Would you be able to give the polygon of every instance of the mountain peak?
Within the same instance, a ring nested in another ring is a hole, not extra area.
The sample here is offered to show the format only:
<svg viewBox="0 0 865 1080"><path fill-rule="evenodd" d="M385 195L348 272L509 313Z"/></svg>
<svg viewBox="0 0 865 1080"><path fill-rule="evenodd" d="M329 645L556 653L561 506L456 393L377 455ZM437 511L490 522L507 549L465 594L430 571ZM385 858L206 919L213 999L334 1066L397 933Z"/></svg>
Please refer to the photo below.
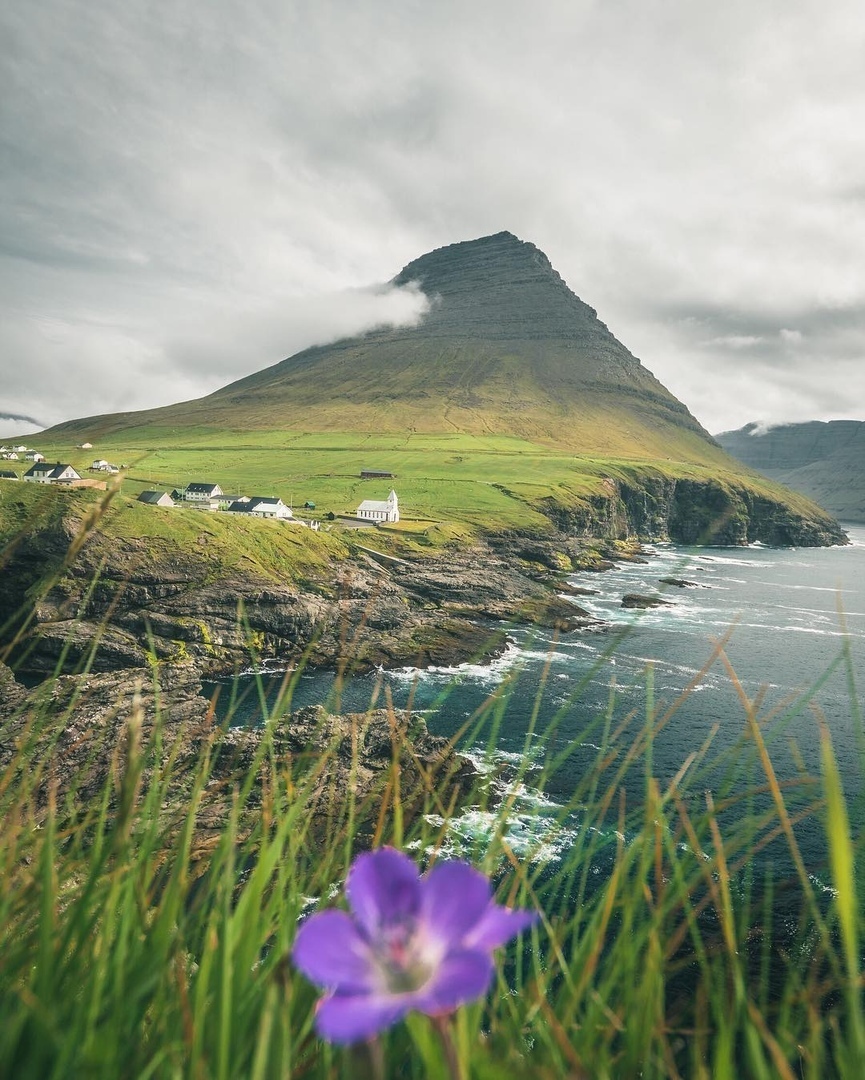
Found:
<svg viewBox="0 0 865 1080"><path fill-rule="evenodd" d="M508 435L550 445L627 456L667 457L674 445L704 461L721 452L685 407L617 340L592 309L573 293L541 249L506 230L495 234L444 246L409 262L392 281L400 287L414 282L430 299L430 310L417 325L378 328L362 335L312 347L224 387L198 402L181 403L161 411L158 421L197 423L194 416L207 416L207 424L232 424L237 430L301 424L305 431L425 432Z"/></svg>
<svg viewBox="0 0 865 1080"><path fill-rule="evenodd" d="M495 234L438 248L408 263L393 280L394 286L417 284L432 302L432 310L423 323L426 333L463 339L508 340L566 339L583 341L596 335L610 336L606 326L598 321L595 310L584 303L571 291L543 251L507 230Z"/></svg>

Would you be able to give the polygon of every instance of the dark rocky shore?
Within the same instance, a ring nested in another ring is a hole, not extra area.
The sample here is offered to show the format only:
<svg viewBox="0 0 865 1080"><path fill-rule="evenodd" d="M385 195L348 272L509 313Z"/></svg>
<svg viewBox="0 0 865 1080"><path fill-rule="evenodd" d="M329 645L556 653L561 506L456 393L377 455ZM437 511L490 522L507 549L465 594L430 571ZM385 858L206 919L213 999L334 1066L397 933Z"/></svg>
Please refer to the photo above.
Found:
<svg viewBox="0 0 865 1080"><path fill-rule="evenodd" d="M542 541L508 534L427 554L388 556L356 546L349 558L324 564L315 576L283 583L250 570L216 573L205 552L164 551L127 541L122 546L93 535L72 560L63 561L74 536L74 522L38 536L39 557L23 545L11 553L0 586L0 623L22 631L11 655L16 670L47 675L58 671L148 669L154 664L191 662L202 675L229 675L259 661L361 670L379 667L449 665L495 656L505 647L508 624L531 622L570 632L596 623L568 594L564 572L587 566L608 567L612 558L632 557L638 547L610 542ZM58 567L53 576L44 573L52 564Z"/></svg>
<svg viewBox="0 0 865 1080"><path fill-rule="evenodd" d="M481 778L470 762L456 753L448 739L432 736L421 718L385 709L335 716L316 706L272 717L267 727L225 729L205 696L194 664L165 664L149 675L131 671L56 677L31 690L19 684L7 666L0 664L0 773L14 774L22 748L37 802L44 807L50 795L85 810L97 804L111 781L118 790L121 774L128 768L132 743L140 748L143 779L148 780L156 731L173 758L163 813L181 822L188 809L188 787L207 747L212 762L196 819L196 846L202 854L225 826L235 788L252 776L252 787L239 822L241 834L253 826L265 794L272 787L274 767L283 780L303 790L312 833L336 829L345 821L346 793L352 790L361 837L376 817L383 800L395 798L396 780L405 821L426 805L440 812L467 799Z"/></svg>

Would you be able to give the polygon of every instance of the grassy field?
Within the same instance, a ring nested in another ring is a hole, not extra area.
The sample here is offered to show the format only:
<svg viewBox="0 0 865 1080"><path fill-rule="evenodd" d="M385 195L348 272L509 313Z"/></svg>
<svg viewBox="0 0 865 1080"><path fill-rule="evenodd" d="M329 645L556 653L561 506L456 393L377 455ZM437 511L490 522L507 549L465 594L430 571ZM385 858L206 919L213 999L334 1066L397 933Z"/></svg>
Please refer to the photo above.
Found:
<svg viewBox="0 0 865 1080"><path fill-rule="evenodd" d="M88 489L66 490L49 485L0 482L0 557L11 552L16 541L26 542L31 534L58 526L65 520L70 530L83 526L91 513L98 522L103 554L114 546L120 554L133 552L137 566L144 569L150 562L163 567L171 562L172 552L206 551L214 575L222 575L236 568L282 582L292 581L301 584L313 578L320 582L350 553L345 543L336 536L277 521L234 516L192 509L175 510L143 505L127 492L110 493Z"/></svg>
<svg viewBox="0 0 865 1080"><path fill-rule="evenodd" d="M173 433L157 428L135 430L131 435L110 437L84 452L65 442L36 441L48 459L71 463L83 476L100 476L86 471L96 456L124 466L121 491L132 497L149 488L169 490L193 482L217 482L225 492L253 495L276 495L296 508L314 501L317 515L353 513L361 499L385 498L391 486L396 488L404 517L461 524L476 528L544 530L548 524L539 509L547 499L567 507L579 507L588 496L604 494L606 478L638 486L647 477L718 479L723 483L740 484L808 512L808 501L726 459L723 465L702 460L648 459L640 456L613 458L573 453L502 435L367 435L351 432L316 434L282 431L233 432L194 427ZM394 472L394 480L360 480L364 468Z"/></svg>

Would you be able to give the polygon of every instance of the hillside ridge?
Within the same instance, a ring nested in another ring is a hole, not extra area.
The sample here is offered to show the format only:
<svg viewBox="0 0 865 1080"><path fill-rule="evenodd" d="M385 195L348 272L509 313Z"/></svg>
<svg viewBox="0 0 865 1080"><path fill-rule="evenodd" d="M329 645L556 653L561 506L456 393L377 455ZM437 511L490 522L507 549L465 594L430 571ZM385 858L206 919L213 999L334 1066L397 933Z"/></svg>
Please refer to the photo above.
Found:
<svg viewBox="0 0 865 1080"><path fill-rule="evenodd" d="M865 421L833 420L783 424L767 428L751 423L737 430L720 433L716 438L726 451L748 466L812 499L839 519L853 523L865 522Z"/></svg>

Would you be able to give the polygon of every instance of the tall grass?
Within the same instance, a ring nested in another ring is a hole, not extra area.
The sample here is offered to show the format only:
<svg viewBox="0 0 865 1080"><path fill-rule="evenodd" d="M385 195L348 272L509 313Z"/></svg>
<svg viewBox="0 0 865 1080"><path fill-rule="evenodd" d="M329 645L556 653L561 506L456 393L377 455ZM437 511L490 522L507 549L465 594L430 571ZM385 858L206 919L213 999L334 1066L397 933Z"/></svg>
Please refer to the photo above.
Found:
<svg viewBox="0 0 865 1080"><path fill-rule="evenodd" d="M315 992L293 968L288 955L300 920L317 906L334 904L351 860L364 845L389 843L415 853L423 864L445 856L453 843L452 823L463 808L445 798L446 781L421 767L420 806L400 781L400 763L413 753L405 715L391 709L393 752L373 795L356 799L350 786L326 796L336 746L289 756L277 734L290 720L291 680L274 699L258 687L264 730L251 758L233 768L230 717L189 728L143 706L147 688L119 701L116 722L70 746L68 735L83 704L75 692L59 710L51 681L12 711L0 736L0 1016L0 1075L18 1078L357 1077L383 1065L388 1077L448 1075L428 1018L417 1016L386 1034L377 1048L333 1048L313 1035ZM652 741L664 719L647 682L645 718L622 723L614 698L591 738L601 747L562 814L579 811L579 831L557 860L517 858L508 843L508 815L526 769L496 783L480 776L466 801L491 811L492 828L464 851L493 878L500 901L539 909L543 919L522 946L503 953L494 990L486 1001L463 1009L453 1023L456 1052L464 1077L665 1077L746 1078L861 1076L865 1061L860 840L853 837L829 733L824 729L820 773L791 810L773 769L755 701L740 699L760 770L744 795L700 789L705 746L664 786L653 773ZM770 843L783 844L796 869L797 927L781 936L773 923L776 883L756 872L752 853ZM796 819L818 819L825 833L832 898L816 895L796 843ZM464 739L492 746L511 700L505 683L467 724ZM544 734L541 785L574 747L557 745L553 723ZM641 770L644 790L638 806L627 803L621 779L628 769Z"/></svg>
<svg viewBox="0 0 865 1080"><path fill-rule="evenodd" d="M274 696L255 679L261 737L244 741L231 726L245 691L239 682L223 691L229 707L178 721L169 702L174 669L157 663L139 688L119 690L115 707L94 717L88 699L87 658L76 682L57 675L27 695L0 688L0 1076L26 1080L81 1078L245 1078L451 1075L428 1018L416 1016L386 1034L376 1047L334 1048L317 1040L313 1028L316 991L291 967L290 951L300 920L317 907L337 903L350 863L364 847L393 844L428 864L458 849L492 877L500 902L537 909L543 917L524 943L503 953L493 992L453 1019L453 1047L462 1075L479 1078L816 1078L865 1076L862 841L849 824L861 792L843 792L829 731L823 725L819 776L801 775L793 786L778 781L759 699L749 700L725 658L723 640L706 663L724 663L739 696L747 742L747 783L737 762L724 775L708 739L663 783L655 770L653 744L677 707L656 704L649 670L642 716L622 715L615 694L575 741L562 735L563 714L540 724L544 679L522 721L526 735L524 761L505 775L482 774L457 799L448 758L439 772L416 756L410 712L395 710L384 693L391 749L369 794L359 795L360 748L373 714L353 720L348 741L329 737L326 716L304 749L290 742L295 671ZM509 841L512 810L527 779L540 788L590 744L597 748L558 817L578 826L552 858L546 837L518 858ZM454 738L493 754L504 719L515 704L507 678ZM805 820L824 830L830 891L817 893L797 842L797 828ZM782 852L794 875L784 886L785 927L778 926L779 884L754 857L769 846ZM467 805L483 812L486 831L466 837L457 826ZM848 672L851 715L863 734L848 647L836 661Z"/></svg>

